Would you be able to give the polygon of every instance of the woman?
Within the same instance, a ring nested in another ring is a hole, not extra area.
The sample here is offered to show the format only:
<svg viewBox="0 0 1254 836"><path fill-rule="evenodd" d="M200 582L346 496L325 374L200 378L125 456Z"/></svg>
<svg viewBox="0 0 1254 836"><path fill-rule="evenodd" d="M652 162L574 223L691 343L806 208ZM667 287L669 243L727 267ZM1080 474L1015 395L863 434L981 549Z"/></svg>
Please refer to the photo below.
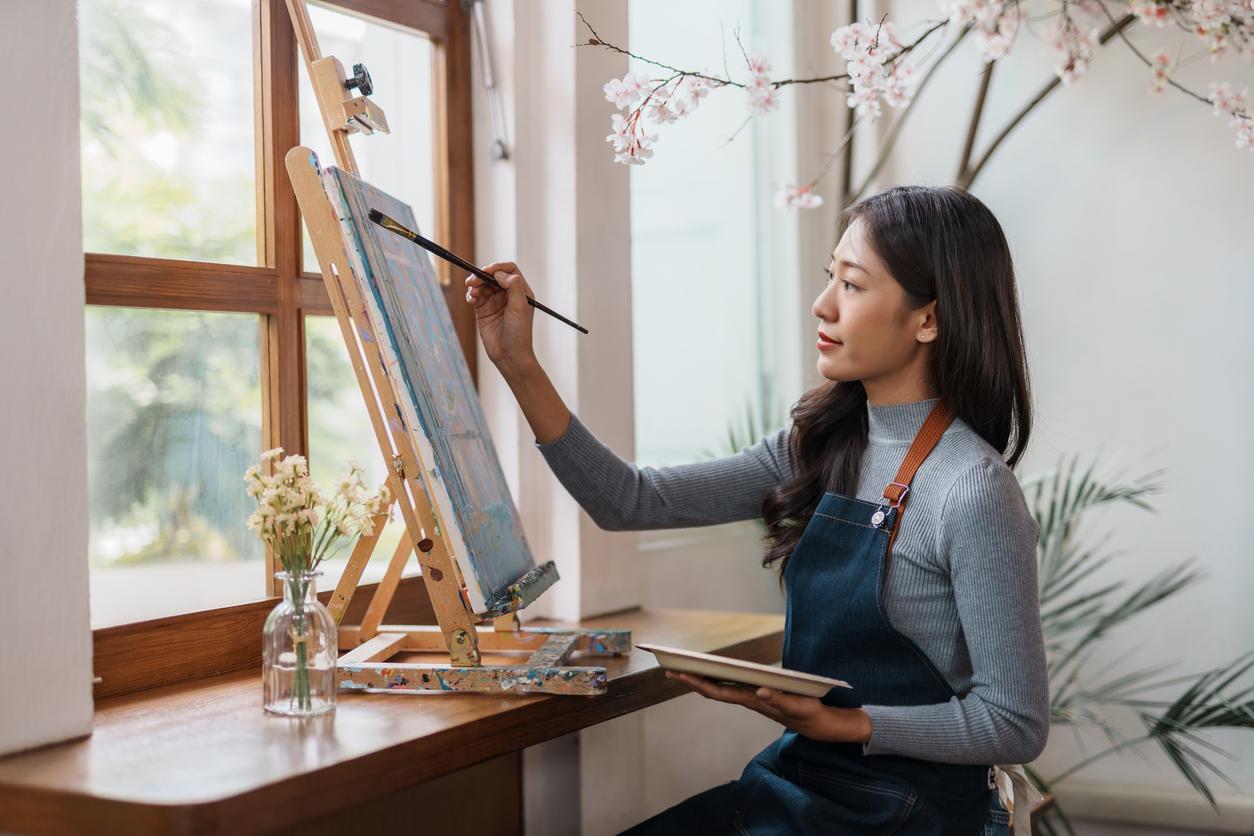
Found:
<svg viewBox="0 0 1254 836"><path fill-rule="evenodd" d="M998 221L978 199L956 188L900 187L866 198L841 213L841 238L828 268L829 283L812 305L818 322L817 367L825 382L805 394L790 412L792 425L722 460L658 469L628 465L598 441L565 406L532 354L527 282L512 262L489 265L502 291L469 276L466 282L487 354L509 383L535 434L538 447L564 486L603 529L644 529L720 523L762 516L768 529L765 565L778 567L788 597L783 666L846 680L853 689L834 689L821 700L670 674L704 696L756 710L787 727L780 738L753 759L738 780L707 790L633 828L632 833L730 833L967 834L1007 832L1007 814L998 797L992 765L1027 763L1041 754L1048 733L1048 685L1038 603L1036 545L1039 531L1012 471L1027 445L1031 423L1029 386L1011 254Z"/></svg>

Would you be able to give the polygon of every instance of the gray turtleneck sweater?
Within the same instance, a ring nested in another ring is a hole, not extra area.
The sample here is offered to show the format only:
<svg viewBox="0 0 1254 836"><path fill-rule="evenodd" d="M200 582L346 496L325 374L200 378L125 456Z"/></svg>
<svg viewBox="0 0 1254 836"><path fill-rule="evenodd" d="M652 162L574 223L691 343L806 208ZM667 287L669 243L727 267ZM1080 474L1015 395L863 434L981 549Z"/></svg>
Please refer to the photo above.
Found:
<svg viewBox="0 0 1254 836"><path fill-rule="evenodd" d="M973 764L1011 764L1032 762L1045 747L1049 726L1048 682L1039 610L1036 548L1039 531L1016 478L997 451L957 417L917 472L893 548L892 568L885 591L886 608L893 626L920 646L958 695L945 703L911 706L864 706L872 721L871 740L862 747L866 754L895 754L936 761ZM560 439L536 445L559 480L596 523L606 530L638 530L711 525L759 517L767 491L792 477L787 427L726 458L672 467L637 467L621 460L574 416ZM876 503L892 480L915 435L938 400L868 407L869 435L856 498Z"/></svg>

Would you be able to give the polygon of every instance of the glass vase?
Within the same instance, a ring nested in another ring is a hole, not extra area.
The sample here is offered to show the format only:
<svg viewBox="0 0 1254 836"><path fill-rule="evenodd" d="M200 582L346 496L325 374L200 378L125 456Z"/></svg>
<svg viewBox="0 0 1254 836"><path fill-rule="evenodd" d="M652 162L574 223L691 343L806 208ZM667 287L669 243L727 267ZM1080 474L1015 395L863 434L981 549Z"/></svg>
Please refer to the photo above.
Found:
<svg viewBox="0 0 1254 836"><path fill-rule="evenodd" d="M313 716L331 711L335 708L336 690L335 674L338 651L338 631L332 615L316 596L316 579L322 572L278 572L275 576L280 582L284 598L270 613L263 628L263 704L266 711L287 716Z"/></svg>

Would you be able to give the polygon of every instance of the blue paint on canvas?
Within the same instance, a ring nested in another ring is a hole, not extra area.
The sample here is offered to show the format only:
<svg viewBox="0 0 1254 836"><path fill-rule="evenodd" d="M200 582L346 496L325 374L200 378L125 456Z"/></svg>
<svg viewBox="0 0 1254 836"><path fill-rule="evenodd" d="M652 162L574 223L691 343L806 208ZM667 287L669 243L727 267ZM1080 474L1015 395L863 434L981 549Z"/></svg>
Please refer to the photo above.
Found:
<svg viewBox="0 0 1254 836"><path fill-rule="evenodd" d="M466 548L461 570L472 570L487 603L505 594L507 588L535 566L501 467L441 288L427 253L411 242L372 223L368 215L370 208L379 210L410 229L418 230L409 206L336 167L327 168L339 186L342 216L351 219L369 287L387 322L387 336L396 355L405 381L397 396L410 398L423 432L433 447L435 462L428 462L445 484Z"/></svg>

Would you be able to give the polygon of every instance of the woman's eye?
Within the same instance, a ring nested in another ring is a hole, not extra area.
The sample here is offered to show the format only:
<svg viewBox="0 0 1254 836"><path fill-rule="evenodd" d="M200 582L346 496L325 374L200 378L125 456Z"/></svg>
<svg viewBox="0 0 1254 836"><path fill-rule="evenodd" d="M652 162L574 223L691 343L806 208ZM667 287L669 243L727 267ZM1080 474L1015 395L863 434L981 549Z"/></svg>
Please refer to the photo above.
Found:
<svg viewBox="0 0 1254 836"><path fill-rule="evenodd" d="M852 288L856 290L859 288L848 281L842 280L842 284L847 288Z"/></svg>

